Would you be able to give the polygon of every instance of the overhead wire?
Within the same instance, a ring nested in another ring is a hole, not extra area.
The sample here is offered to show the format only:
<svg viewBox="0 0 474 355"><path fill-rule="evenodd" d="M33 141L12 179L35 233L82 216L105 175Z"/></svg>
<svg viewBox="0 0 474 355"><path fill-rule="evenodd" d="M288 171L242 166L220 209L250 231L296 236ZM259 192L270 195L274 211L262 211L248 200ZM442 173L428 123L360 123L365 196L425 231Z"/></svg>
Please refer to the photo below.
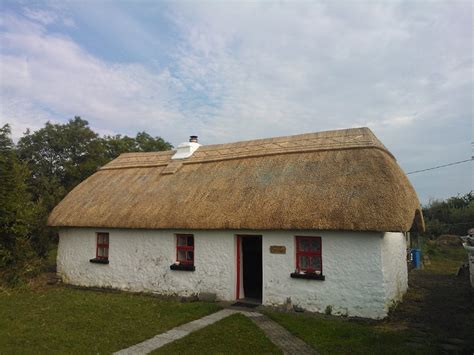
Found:
<svg viewBox="0 0 474 355"><path fill-rule="evenodd" d="M474 160L474 157L471 157L470 159L454 162L446 164L433 167L424 169L407 172L406 175L411 174L437 169L450 166L459 164L467 162Z"/></svg>

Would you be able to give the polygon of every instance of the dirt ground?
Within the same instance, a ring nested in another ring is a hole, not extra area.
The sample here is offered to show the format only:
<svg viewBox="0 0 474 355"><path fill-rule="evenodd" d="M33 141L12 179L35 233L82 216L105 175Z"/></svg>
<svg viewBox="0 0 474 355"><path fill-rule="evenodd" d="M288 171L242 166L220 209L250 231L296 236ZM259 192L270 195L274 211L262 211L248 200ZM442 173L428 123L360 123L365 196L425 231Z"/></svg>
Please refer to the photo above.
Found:
<svg viewBox="0 0 474 355"><path fill-rule="evenodd" d="M444 274L433 271L419 270L412 270L409 275L409 290L401 304L392 312L387 320L387 326L395 326L406 327L413 336L409 344L415 348L430 341L440 353L451 353L474 354L474 293L470 285L468 277L460 277L453 274Z"/></svg>

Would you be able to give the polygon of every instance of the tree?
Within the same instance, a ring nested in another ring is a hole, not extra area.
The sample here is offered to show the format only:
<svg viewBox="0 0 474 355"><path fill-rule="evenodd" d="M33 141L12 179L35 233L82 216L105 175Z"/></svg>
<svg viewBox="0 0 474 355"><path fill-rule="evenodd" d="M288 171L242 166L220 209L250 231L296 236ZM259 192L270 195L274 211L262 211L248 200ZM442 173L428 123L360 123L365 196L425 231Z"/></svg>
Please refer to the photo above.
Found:
<svg viewBox="0 0 474 355"><path fill-rule="evenodd" d="M97 134L88 127L88 122L77 116L66 124L54 124L47 122L45 127L32 133L28 130L18 143L18 150L20 158L27 163L32 172L31 187L35 198L50 196L47 206L52 208L64 194L94 172L104 163L103 147Z"/></svg>
<svg viewBox="0 0 474 355"><path fill-rule="evenodd" d="M426 234L431 237L435 237L441 234L448 234L465 235L468 229L474 227L474 192L472 191L464 195L455 196L443 201L439 200L433 200L428 203L428 205L423 207L423 213L426 224Z"/></svg>
<svg viewBox="0 0 474 355"><path fill-rule="evenodd" d="M31 183L32 192L35 198L43 198L48 209L53 208L60 199L70 190L102 166L122 153L127 152L141 152L167 150L172 148L171 144L158 137L153 137L144 132L139 132L135 138L120 135L100 137L88 126L88 122L77 116L66 124L54 124L47 122L45 127L33 133L27 131L18 144L18 151L21 159L26 162L32 172Z"/></svg>
<svg viewBox="0 0 474 355"><path fill-rule="evenodd" d="M9 125L4 125L0 130L0 244L0 268L18 269L25 263L31 263L34 259L35 254L31 245L32 232L37 225L37 209L31 198L28 188L27 181L29 177L29 172L27 166L19 160L15 151L13 143L10 137L11 133Z"/></svg>
<svg viewBox="0 0 474 355"><path fill-rule="evenodd" d="M105 136L103 139L103 144L105 151L105 157L111 160L123 153L130 152L146 152L170 150L174 147L168 142L167 142L160 137L153 137L145 132L138 132L135 138L120 135L110 136Z"/></svg>
<svg viewBox="0 0 474 355"><path fill-rule="evenodd" d="M0 264L10 265L28 254L33 261L36 256L44 257L48 253L50 244L55 238L54 230L46 226L47 217L56 204L72 189L102 166L122 153L166 150L172 148L171 144L158 137L153 137L144 132L139 132L135 138L119 135L101 137L90 128L87 121L76 116L65 124L55 124L47 122L44 127L34 132L27 131L15 147L10 137L10 128L6 124L0 131L0 180L0 220L2 224L0 232ZM18 249L24 251L20 256Z"/></svg>
<svg viewBox="0 0 474 355"><path fill-rule="evenodd" d="M136 144L136 151L144 152L159 151L163 151L172 149L173 147L171 144L165 141L160 137L151 137L148 133L144 132L138 132L135 138Z"/></svg>

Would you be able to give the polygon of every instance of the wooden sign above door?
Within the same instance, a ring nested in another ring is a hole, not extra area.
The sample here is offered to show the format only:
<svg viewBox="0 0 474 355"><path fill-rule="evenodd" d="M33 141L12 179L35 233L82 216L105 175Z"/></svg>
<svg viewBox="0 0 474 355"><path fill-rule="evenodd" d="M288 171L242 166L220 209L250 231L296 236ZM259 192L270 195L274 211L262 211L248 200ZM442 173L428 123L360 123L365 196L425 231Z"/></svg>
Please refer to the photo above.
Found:
<svg viewBox="0 0 474 355"><path fill-rule="evenodd" d="M286 247L284 246L270 246L270 253L275 254L286 254Z"/></svg>

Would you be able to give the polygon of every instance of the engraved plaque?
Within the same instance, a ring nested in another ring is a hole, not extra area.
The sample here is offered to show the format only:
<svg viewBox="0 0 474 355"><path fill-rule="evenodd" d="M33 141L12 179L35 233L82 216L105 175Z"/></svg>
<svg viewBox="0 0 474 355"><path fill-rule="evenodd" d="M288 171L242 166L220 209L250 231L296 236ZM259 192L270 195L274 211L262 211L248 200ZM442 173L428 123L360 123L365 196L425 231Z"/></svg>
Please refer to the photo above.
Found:
<svg viewBox="0 0 474 355"><path fill-rule="evenodd" d="M270 253L275 254L286 254L286 247L284 246L270 246Z"/></svg>

